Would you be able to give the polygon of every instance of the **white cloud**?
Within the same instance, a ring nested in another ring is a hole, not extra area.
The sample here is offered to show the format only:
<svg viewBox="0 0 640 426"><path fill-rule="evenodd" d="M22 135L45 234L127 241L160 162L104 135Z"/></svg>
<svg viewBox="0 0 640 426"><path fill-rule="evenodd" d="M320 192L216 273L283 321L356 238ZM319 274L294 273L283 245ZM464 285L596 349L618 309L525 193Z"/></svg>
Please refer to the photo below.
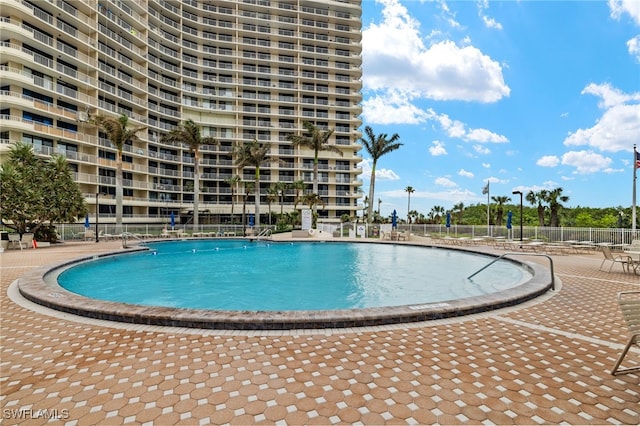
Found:
<svg viewBox="0 0 640 426"><path fill-rule="evenodd" d="M637 25L640 25L640 2L637 0L609 0L608 5L609 5L611 17L618 20L625 12L629 15Z"/></svg>
<svg viewBox="0 0 640 426"><path fill-rule="evenodd" d="M376 168L376 180L399 180L399 177L393 170ZM363 179L370 179L372 167L372 160L368 158L364 158L358 165L362 170L362 175L361 175Z"/></svg>
<svg viewBox="0 0 640 426"><path fill-rule="evenodd" d="M464 170L466 169L461 169L458 173L458 175L465 177L472 178L474 177L474 174L471 172Z"/></svg>
<svg viewBox="0 0 640 426"><path fill-rule="evenodd" d="M446 187L457 187L457 184L451 180L445 177L439 177L434 180L435 184Z"/></svg>
<svg viewBox="0 0 640 426"><path fill-rule="evenodd" d="M499 135L495 133L485 129L471 129L463 138L464 140L485 143L489 142L498 143L507 143L508 139L503 135Z"/></svg>
<svg viewBox="0 0 640 426"><path fill-rule="evenodd" d="M630 55L635 57L636 61L640 63L640 35L639 35L627 41L627 45L628 49Z"/></svg>
<svg viewBox="0 0 640 426"><path fill-rule="evenodd" d="M448 154L443 143L439 141L436 140L432 142L432 146L430 147L429 148L429 152L434 156L439 156Z"/></svg>
<svg viewBox="0 0 640 426"><path fill-rule="evenodd" d="M615 152L627 150L634 144L638 144L640 131L640 93L626 94L608 84L598 85L591 83L583 90L581 94L590 94L600 97L599 107L604 110L603 115L599 118L594 126L586 129L579 129L572 133L565 139L564 144L568 146L579 146L586 145L607 152Z"/></svg>
<svg viewBox="0 0 640 426"><path fill-rule="evenodd" d="M482 163L482 167L486 168L490 168L491 166L491 164L489 163Z"/></svg>
<svg viewBox="0 0 640 426"><path fill-rule="evenodd" d="M489 8L489 4L488 0L481 0L477 2L478 6L478 14L482 20L486 27L495 29L502 30L502 25L493 18L488 17L485 13L485 10Z"/></svg>
<svg viewBox="0 0 640 426"><path fill-rule="evenodd" d="M376 180L399 180L400 178L393 170L387 169L376 169Z"/></svg>
<svg viewBox="0 0 640 426"><path fill-rule="evenodd" d="M490 154L491 153L490 149L482 145L479 145L477 144L473 146L473 150L479 154L486 155Z"/></svg>
<svg viewBox="0 0 640 426"><path fill-rule="evenodd" d="M560 162L559 158L556 156L549 155L551 156L544 156L537 160L536 164L542 167L556 167Z"/></svg>
<svg viewBox="0 0 640 426"><path fill-rule="evenodd" d="M459 46L451 40L440 41L428 46L423 43L423 37L420 32L420 25L397 0L380 0L383 6L383 18L381 23L373 23L363 30L363 82L366 89L385 92L392 89L401 93L412 93L419 97L438 100L458 100L488 103L497 101L510 94L510 88L505 84L500 63L492 59L473 46ZM443 1L440 5L443 11L449 11Z"/></svg>
<svg viewBox="0 0 640 426"><path fill-rule="evenodd" d="M426 121L427 117L426 113L411 103L412 96L410 94L402 95L396 91L388 91L383 95L377 95L363 100L363 110L362 115L368 123L383 124L417 124Z"/></svg>
<svg viewBox="0 0 640 426"><path fill-rule="evenodd" d="M575 167L575 174L588 174L603 171L607 171L612 161L611 159L590 151L570 151L562 155L562 164Z"/></svg>

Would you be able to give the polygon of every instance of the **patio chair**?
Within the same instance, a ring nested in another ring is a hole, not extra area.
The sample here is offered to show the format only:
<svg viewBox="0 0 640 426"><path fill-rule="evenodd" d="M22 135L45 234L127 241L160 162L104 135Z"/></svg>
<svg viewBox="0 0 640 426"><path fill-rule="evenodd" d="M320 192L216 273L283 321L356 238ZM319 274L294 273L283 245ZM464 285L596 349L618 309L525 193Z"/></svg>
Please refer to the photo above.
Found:
<svg viewBox="0 0 640 426"><path fill-rule="evenodd" d="M628 341L623 351L616 362L611 372L612 375L624 374L637 371L640 371L640 365L633 367L620 369L619 367L633 344L640 345L640 291L627 291L618 293L618 303L624 319L627 325L630 336Z"/></svg>
<svg viewBox="0 0 640 426"><path fill-rule="evenodd" d="M18 233L10 233L8 236L9 241L8 246L8 248L15 248L16 244L22 251L24 245L26 248L26 244L21 241L20 236Z"/></svg>
<svg viewBox="0 0 640 426"><path fill-rule="evenodd" d="M623 271L629 271L630 266L633 262L633 259L629 256L622 255L618 255L614 257L611 251L611 248L607 246L603 246L601 247L604 257L604 258L600 266L599 270L603 271L602 267L604 266L606 262L611 262L607 271L607 272L611 272L613 265L617 263L621 264Z"/></svg>

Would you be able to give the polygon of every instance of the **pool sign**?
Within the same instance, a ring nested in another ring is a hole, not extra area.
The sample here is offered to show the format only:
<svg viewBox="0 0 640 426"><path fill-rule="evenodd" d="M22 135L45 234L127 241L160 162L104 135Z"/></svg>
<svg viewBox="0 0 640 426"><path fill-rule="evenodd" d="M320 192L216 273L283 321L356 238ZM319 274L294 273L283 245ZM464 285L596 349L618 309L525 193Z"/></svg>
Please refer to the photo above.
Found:
<svg viewBox="0 0 640 426"><path fill-rule="evenodd" d="M302 230L307 230L311 229L312 225L312 211L309 209L303 209L302 212Z"/></svg>

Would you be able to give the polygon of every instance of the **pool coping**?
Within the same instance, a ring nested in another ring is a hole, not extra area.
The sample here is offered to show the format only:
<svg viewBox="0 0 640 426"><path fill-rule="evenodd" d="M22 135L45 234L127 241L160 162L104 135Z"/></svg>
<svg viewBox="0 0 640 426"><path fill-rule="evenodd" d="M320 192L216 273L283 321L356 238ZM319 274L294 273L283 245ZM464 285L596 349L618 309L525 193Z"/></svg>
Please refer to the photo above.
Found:
<svg viewBox="0 0 640 426"><path fill-rule="evenodd" d="M533 275L532 279L515 287L491 294L443 302L371 308L312 311L229 311L145 306L91 299L68 291L54 283L47 282L45 277L69 266L99 258L146 250L149 248L139 246L97 255L86 256L35 269L18 279L19 290L23 297L37 304L60 311L96 319L138 324L208 329L241 330L279 330L365 327L443 319L490 311L517 305L540 296L553 288L553 278L550 270L538 264L505 257L504 259L525 268ZM499 256L465 248L444 247L404 242L398 244L469 252L493 259ZM362 244L381 244L378 242L351 242Z"/></svg>

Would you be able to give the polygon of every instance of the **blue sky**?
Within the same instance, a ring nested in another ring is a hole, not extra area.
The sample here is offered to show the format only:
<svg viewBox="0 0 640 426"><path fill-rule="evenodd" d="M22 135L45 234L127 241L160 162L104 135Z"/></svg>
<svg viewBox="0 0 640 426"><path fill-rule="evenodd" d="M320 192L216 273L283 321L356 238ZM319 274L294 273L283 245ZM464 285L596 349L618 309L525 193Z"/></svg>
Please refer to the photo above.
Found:
<svg viewBox="0 0 640 426"><path fill-rule="evenodd" d="M411 209L426 214L436 205L449 209L456 203L475 204L487 201L481 189L490 181L490 196L508 196L519 203L512 192L558 188L570 198L565 206L628 207L632 206L633 144L640 146L640 0L592 1L451 1L363 0L363 125L370 125L376 133L399 134L403 147L381 158L377 166L374 209L381 198L381 215L388 216L395 208L401 217L407 217L407 186L412 186ZM368 195L372 159L363 149L363 195Z"/></svg>

